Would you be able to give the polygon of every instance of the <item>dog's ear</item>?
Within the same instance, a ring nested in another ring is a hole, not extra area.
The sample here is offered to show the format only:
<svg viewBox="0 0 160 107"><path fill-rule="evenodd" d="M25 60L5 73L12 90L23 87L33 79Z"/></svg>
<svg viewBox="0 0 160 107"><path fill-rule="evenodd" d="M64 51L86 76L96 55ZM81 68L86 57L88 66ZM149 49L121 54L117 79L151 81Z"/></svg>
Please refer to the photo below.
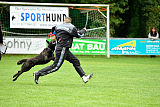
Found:
<svg viewBox="0 0 160 107"><path fill-rule="evenodd" d="M47 40L46 41L49 45L49 41Z"/></svg>

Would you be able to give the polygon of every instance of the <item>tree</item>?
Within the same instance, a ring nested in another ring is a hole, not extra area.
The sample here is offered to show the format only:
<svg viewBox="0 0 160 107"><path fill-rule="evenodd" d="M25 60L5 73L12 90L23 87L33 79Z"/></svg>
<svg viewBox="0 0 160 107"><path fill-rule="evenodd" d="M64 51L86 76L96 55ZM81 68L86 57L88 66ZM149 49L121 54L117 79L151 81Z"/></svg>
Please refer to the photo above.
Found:
<svg viewBox="0 0 160 107"><path fill-rule="evenodd" d="M151 27L156 27L158 30L160 27L160 1L158 0L145 0L144 3L146 5L143 5L142 10L144 13L143 15L146 19L146 26L145 28L146 32L146 36L149 31L150 31Z"/></svg>
<svg viewBox="0 0 160 107"><path fill-rule="evenodd" d="M141 37L141 38L149 36L148 35L149 30L150 32L150 28L154 26L154 28L155 26L158 30L160 26L160 1L158 0L130 0L129 3L129 7L130 7L128 12L130 13L129 16L130 19L128 28L129 32L127 36L128 37L136 38L137 37Z"/></svg>

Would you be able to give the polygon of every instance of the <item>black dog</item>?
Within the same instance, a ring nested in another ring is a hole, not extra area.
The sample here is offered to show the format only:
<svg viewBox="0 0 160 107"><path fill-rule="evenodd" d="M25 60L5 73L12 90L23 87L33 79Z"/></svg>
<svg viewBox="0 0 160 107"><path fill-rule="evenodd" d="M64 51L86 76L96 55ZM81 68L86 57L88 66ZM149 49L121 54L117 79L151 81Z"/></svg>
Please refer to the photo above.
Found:
<svg viewBox="0 0 160 107"><path fill-rule="evenodd" d="M43 50L40 54L30 59L23 59L17 62L17 65L23 64L20 71L19 71L12 77L14 78L13 81L16 81L19 76L24 72L26 72L30 70L30 69L36 65L45 64L49 62L50 62L50 61L55 59L54 54L55 47L56 43L57 42L53 41L50 42L46 40L47 44L48 42L48 47Z"/></svg>

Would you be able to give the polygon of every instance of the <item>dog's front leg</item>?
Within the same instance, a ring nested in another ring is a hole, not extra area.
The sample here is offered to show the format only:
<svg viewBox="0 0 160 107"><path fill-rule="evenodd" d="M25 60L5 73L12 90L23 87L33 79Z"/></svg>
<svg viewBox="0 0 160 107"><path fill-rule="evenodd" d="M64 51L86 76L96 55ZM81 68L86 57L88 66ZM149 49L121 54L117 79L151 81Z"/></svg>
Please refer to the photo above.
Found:
<svg viewBox="0 0 160 107"><path fill-rule="evenodd" d="M55 58L54 56L50 57L49 56L48 60L53 60L54 62Z"/></svg>
<svg viewBox="0 0 160 107"><path fill-rule="evenodd" d="M15 78L17 76L20 71L19 71L12 77Z"/></svg>
<svg viewBox="0 0 160 107"><path fill-rule="evenodd" d="M18 71L18 73L17 73L12 77L14 78L13 81L16 81L19 76L23 73L22 71Z"/></svg>

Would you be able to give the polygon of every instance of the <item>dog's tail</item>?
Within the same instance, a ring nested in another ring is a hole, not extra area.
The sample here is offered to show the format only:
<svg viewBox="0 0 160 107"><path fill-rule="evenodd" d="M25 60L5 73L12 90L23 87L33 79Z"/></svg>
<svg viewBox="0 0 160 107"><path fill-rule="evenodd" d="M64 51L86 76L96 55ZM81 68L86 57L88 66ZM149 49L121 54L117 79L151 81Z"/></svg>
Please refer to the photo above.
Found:
<svg viewBox="0 0 160 107"><path fill-rule="evenodd" d="M21 59L23 60L19 60L17 63L17 65L19 65L27 61L27 59Z"/></svg>

